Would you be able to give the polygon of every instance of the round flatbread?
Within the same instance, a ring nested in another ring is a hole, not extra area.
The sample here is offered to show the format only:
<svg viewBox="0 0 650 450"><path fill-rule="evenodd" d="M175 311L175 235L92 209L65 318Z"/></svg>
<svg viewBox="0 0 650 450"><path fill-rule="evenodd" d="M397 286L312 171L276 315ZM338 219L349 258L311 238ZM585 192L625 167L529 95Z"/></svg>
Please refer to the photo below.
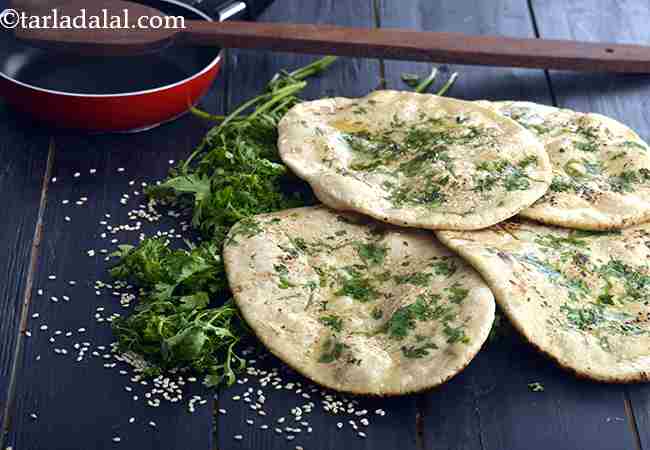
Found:
<svg viewBox="0 0 650 450"><path fill-rule="evenodd" d="M307 377L322 385L339 391L375 395L395 395L423 390L442 383L463 369L477 353L486 339L493 323L495 306L492 293L476 271L439 243L432 233L420 230L399 229L353 213L338 213L323 207L308 207L257 216L241 222L232 229L224 247L224 258L229 282L242 315L264 345L275 355Z"/></svg>
<svg viewBox="0 0 650 450"><path fill-rule="evenodd" d="M650 148L633 130L610 118L597 114L587 114L526 102L493 102L492 106L495 110L517 121L537 135L544 145L553 166L553 180L547 194L530 207L522 211L520 215L550 224L588 230L618 229L650 220ZM490 102L479 102L486 106Z"/></svg>
<svg viewBox="0 0 650 450"><path fill-rule="evenodd" d="M564 367L583 377L606 382L650 381L650 264L650 225L646 224L619 231L599 232L558 228L523 220L504 223L488 229L475 232L442 231L437 233L440 240L467 260L480 272L492 289L499 305L517 329L534 345Z"/></svg>
<svg viewBox="0 0 650 450"><path fill-rule="evenodd" d="M290 110L279 123L279 149L281 158L299 176L309 183L320 200L334 209L357 211L382 221L404 226L431 229L480 229L507 219L530 205L545 193L550 183L552 174L550 162L541 144L532 133L512 120L474 103L425 94L395 91L376 91L361 99L333 98L301 103Z"/></svg>

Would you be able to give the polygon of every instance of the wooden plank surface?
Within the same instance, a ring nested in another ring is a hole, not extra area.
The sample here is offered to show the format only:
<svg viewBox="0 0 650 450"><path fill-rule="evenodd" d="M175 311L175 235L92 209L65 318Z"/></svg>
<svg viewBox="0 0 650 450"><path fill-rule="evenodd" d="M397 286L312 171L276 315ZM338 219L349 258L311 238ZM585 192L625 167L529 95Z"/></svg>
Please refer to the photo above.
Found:
<svg viewBox="0 0 650 450"><path fill-rule="evenodd" d="M481 352L465 371L449 383L430 393L422 404L424 446L428 449L531 449L535 448L584 449L632 448L634 440L625 411L623 387L596 385L576 379L557 368L515 336L499 340ZM521 0L504 0L485 2L479 0L430 2L422 0L410 0L398 3L380 0L380 22L382 26L406 26L433 31L458 31L473 34L499 34L524 37L534 37L534 29L527 3ZM460 77L450 92L451 96L470 100L483 99L516 99L551 104L552 98L544 72L540 71L456 66L442 69L447 73L458 70ZM418 63L386 62L386 79L389 87L402 88L401 72L426 74L431 67ZM536 381L545 386L545 392L531 392L527 385ZM561 4L552 0L546 7L549 14Z"/></svg>
<svg viewBox="0 0 650 450"><path fill-rule="evenodd" d="M16 118L5 106L0 105L0 135L2 139L0 143L0 202L5 213L0 221L0 301L0 427L3 423L4 415L7 405L10 377L18 339L18 333L25 287L30 266L30 255L36 226L43 181L45 174L48 151L48 136L34 130L34 124ZM2 429L0 428L0 442L2 441Z"/></svg>
<svg viewBox="0 0 650 450"><path fill-rule="evenodd" d="M624 43L648 44L650 40L650 30L647 25L650 20L650 3L630 0L579 0L560 4L551 0L533 0L533 6L541 37L579 39L589 41L614 41ZM620 121L631 127L646 141L650 141L650 128L647 99L650 95L650 76L600 75L581 75L559 72L550 72L551 84L559 105L583 111L602 113ZM626 386L625 391L630 421L635 420L630 426L637 437L636 448L650 448L650 386L643 384Z"/></svg>
<svg viewBox="0 0 650 450"><path fill-rule="evenodd" d="M472 34L498 34L520 37L533 37L532 26L525 1L521 0L497 0L486 2L479 0L444 0L433 2L422 0L406 0L398 2L387 0L378 0L380 25L387 27L396 27L400 26L429 31L454 31ZM439 88L450 72L457 71L462 75L448 95L464 99L508 99L525 98L544 103L549 103L550 99L544 73L538 70L522 70L465 66L442 66L437 85ZM432 69L430 64L398 61L386 61L385 77L388 88L404 90L405 86L401 79L403 73L426 75Z"/></svg>
<svg viewBox="0 0 650 450"><path fill-rule="evenodd" d="M185 157L204 136L207 127L198 119L188 115L174 122L146 132L130 135L58 135L54 137L55 151L53 174L58 180L50 183L44 222L44 232L29 312L28 330L33 335L26 339L19 363L11 431L6 445L19 449L94 449L115 448L118 444L126 448L205 449L211 448L212 408L211 394L195 383L187 383L183 404L161 403L160 407L146 406L146 393L152 390L153 385L144 386L131 380L132 369L110 357L111 332L109 322L96 322L96 314L105 318L114 313L127 313L109 287L101 290L101 295L96 295L94 280L107 281L107 264L101 250L113 251L118 243L136 243L140 232L173 227L175 222L161 222L149 227L145 218L142 230L110 232L105 225L136 224L127 219L127 212L144 202L140 182L150 182L166 175L170 161ZM188 412L187 400L196 393L208 401L192 414ZM82 360L76 360L85 342L89 346ZM220 105L208 104L205 108L214 112L222 109ZM131 196L125 206L120 201L124 192ZM110 369L104 364L117 364Z"/></svg>
<svg viewBox="0 0 650 450"><path fill-rule="evenodd" d="M276 389L271 383L262 387L258 380L266 375L251 375L246 382L224 391L218 402L218 409L225 410L226 414L217 413L217 448L221 450L230 449L294 449L296 445L309 449L416 449L416 399L412 396L394 399L375 400L359 398L353 407L356 412L369 411L365 416L352 413L331 414L324 411L323 400L332 393L311 392L315 387L304 378L293 373L273 358L262 365L262 370L277 370L284 383L301 382L302 386L292 385L287 389ZM274 3L260 20L279 21L293 21L373 27L374 22L372 2L368 0L351 2L328 0L317 2L306 2L298 0L285 0ZM231 51L230 105L237 104L249 96L252 89L262 88L268 79L280 69L300 66L314 59L306 56L245 51ZM304 97L312 98L330 95L355 96L364 95L379 85L380 69L378 61L342 58L322 78L311 81ZM257 392L260 388L267 399L264 408L267 416L261 416L244 401L244 395L252 388L251 397L258 398ZM290 409L314 402L311 413L303 415L306 426L294 420ZM378 409L384 409L387 415L381 416L374 412ZM366 427L361 421L366 417L371 425ZM287 431L285 427L298 428L299 432ZM233 438L237 435L244 437L240 442ZM353 420L358 430L351 426L349 420ZM367 437L359 437L358 432L366 433ZM306 393L312 398L304 399L302 393ZM296 389L303 389L298 395ZM261 429L264 424L269 429Z"/></svg>

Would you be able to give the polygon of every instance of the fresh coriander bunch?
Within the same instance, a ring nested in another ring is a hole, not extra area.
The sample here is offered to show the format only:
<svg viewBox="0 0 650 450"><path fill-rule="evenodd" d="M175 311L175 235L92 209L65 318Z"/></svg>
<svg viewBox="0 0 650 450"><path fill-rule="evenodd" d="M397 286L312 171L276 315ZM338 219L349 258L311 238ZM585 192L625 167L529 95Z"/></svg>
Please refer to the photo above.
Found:
<svg viewBox="0 0 650 450"><path fill-rule="evenodd" d="M113 278L130 282L140 287L139 303L134 313L128 317L113 321L113 330L121 350L134 352L142 356L151 364L153 376L166 369L186 367L207 375L205 384L216 385L224 381L228 384L234 383L236 372L244 367L244 361L235 351L238 343L248 334L248 330L229 296L220 249L215 243L207 242L197 246L188 243L188 249L171 249L167 240L160 238L150 238L137 247L122 245L114 255L120 258L120 262L110 270ZM211 303L219 303L218 307L210 307Z"/></svg>
<svg viewBox="0 0 650 450"><path fill-rule="evenodd" d="M244 361L237 352L238 344L250 334L231 299L221 255L222 244L230 227L240 220L254 215L313 203L311 191L291 174L281 162L276 147L278 122L289 108L301 101L296 95L306 87L305 78L321 73L334 62L334 58L326 57L293 72L282 71L270 81L264 93L243 104L226 117L214 116L195 110L195 114L221 122L208 132L200 146L161 183L148 191L149 195L180 207L187 206L192 210L193 226L203 234L204 242L198 245L188 243L187 249L172 249L168 240L161 238L147 238L137 246L121 246L114 256L120 259L110 271L112 278L129 282L140 288L139 302L133 315L113 321L113 331L121 351L137 353L151 364L152 375L171 368L187 367L205 375L205 385L233 384L237 372L244 367Z"/></svg>
<svg viewBox="0 0 650 450"><path fill-rule="evenodd" d="M313 203L314 199L309 188L290 173L279 157L276 145L278 137L277 125L286 112L301 100L296 95L308 85L305 79L323 72L335 61L335 57L326 57L293 72L282 71L271 80L262 94L244 103L227 116L213 116L194 109L195 113L202 117L222 122L208 132L204 140L188 159L171 171L170 177L161 184L148 190L149 195L192 208L193 225L204 237L222 242L231 226L242 219L256 214L275 211Z"/></svg>

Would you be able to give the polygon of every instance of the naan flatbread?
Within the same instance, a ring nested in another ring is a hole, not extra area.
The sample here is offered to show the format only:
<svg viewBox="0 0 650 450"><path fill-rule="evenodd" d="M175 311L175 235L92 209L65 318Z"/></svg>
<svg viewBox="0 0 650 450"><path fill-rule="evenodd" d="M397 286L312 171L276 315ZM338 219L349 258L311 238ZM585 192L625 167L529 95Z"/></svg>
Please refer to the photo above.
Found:
<svg viewBox="0 0 650 450"><path fill-rule="evenodd" d="M353 213L338 213L323 207L308 207L257 216L241 222L232 229L224 247L224 258L229 282L237 304L247 322L261 341L274 354L307 377L326 387L358 394L393 395L422 390L442 383L463 369L477 353L486 339L493 323L495 305L491 291L473 269L439 243L432 233L420 230L399 229Z"/></svg>
<svg viewBox="0 0 650 450"><path fill-rule="evenodd" d="M633 130L610 118L597 114L587 114L526 102L493 102L492 106L495 110L517 121L537 135L544 145L552 163L554 176L547 194L530 207L522 211L520 215L549 224L588 230L619 229L628 226L645 222L650 219L650 148ZM477 102L487 107L491 102Z"/></svg>
<svg viewBox="0 0 650 450"><path fill-rule="evenodd" d="M474 103L424 94L394 91L376 91L361 99L333 98L301 103L290 110L279 124L279 149L281 158L298 176L306 180L323 203L337 210L353 210L396 225L430 229L480 229L507 219L530 205L545 193L551 181L552 172L550 162L541 144L532 133L512 120Z"/></svg>
<svg viewBox="0 0 650 450"><path fill-rule="evenodd" d="M580 376L607 382L649 381L650 374L650 223L619 231L601 232L562 229L523 220L510 222L476 232L441 231L437 233L440 240L463 257L479 271L492 289L498 303L514 325L531 343L560 364Z"/></svg>

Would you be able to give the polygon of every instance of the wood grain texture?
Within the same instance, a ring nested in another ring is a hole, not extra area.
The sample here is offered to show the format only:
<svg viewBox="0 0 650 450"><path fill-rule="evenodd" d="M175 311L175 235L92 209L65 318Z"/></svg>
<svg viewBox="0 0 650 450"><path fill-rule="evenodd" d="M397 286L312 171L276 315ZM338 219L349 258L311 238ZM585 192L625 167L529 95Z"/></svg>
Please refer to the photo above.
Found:
<svg viewBox="0 0 650 450"><path fill-rule="evenodd" d="M99 221L105 220L110 224L135 224L127 219L127 212L145 201L143 195L135 196L133 191L141 191L140 182L160 179L170 167L168 159L178 160L188 155L205 133L206 127L198 118L188 115L174 122L146 132L129 135L55 135L54 175L58 180L50 185L44 223L44 233L27 326L33 336L26 339L20 360L11 430L7 444L17 449L95 449L114 448L118 445L112 438L119 437L124 448L152 449L161 448L178 450L211 448L212 410L211 393L195 384L187 389L183 405L164 403L158 408L147 407L144 393L150 388L130 381L132 371L120 362L112 370L103 366L116 361L101 356L108 353L112 337L109 324L95 322L97 307L105 307L100 313L104 318L114 312L127 313L109 288L97 297L93 284L97 280L107 281L107 264L100 249L115 250L117 243L110 242L114 237L121 243L137 242L140 231L120 232L101 239L101 233L106 231ZM195 393L209 401L193 414L188 413L187 401ZM84 359L78 363L74 343L88 342L91 346ZM172 221L144 227L143 231L166 230L178 224ZM202 105L210 111L222 111L222 104ZM122 205L119 200L124 192L131 195L128 205ZM74 203L82 197L88 197L87 203L81 207ZM69 354L55 354L54 348L64 348ZM126 369L129 375L119 375L119 369ZM94 257L87 254L91 248L97 252ZM139 185L129 186L129 180L136 180ZM135 423L129 423L130 417L135 417ZM147 425L153 420L158 426ZM127 392L126 386L132 387L132 392ZM50 299L57 296L57 304ZM95 350L100 356L90 355ZM47 324L48 330L39 329Z"/></svg>
<svg viewBox="0 0 650 450"><path fill-rule="evenodd" d="M505 338L481 352L464 372L426 397L423 408L424 447L428 449L470 450L539 448L582 449L632 448L633 438L624 409L624 389L619 386L596 385L576 379L557 368L517 339ZM412 0L398 4L380 0L380 21L383 26L411 26L415 28L439 31L458 31L475 34L498 34L533 37L534 29L526 2L517 0L502 0L488 3L477 0L432 2ZM454 97L472 100L485 98L523 100L552 104L547 81L543 71L455 66L444 71L458 71L461 75L449 94ZM389 87L404 88L399 76L403 72L427 73L431 68L421 64L386 61L386 79ZM546 390L540 393L531 392L527 384L540 381ZM547 5L549 11L559 7L559 2L553 2L553 8Z"/></svg>
<svg viewBox="0 0 650 450"><path fill-rule="evenodd" d="M345 414L334 415L324 412L319 393L311 393L312 399L308 400L288 389L276 390L269 385L263 388L255 381L258 377L250 376L248 382L224 391L220 396L218 408L226 410L226 414L217 414L217 446L219 450L242 449L257 450L292 449L299 445L309 450L328 449L416 449L416 400L413 396L385 400L358 398L357 411L367 409L370 426L366 428L360 421L361 416ZM259 20L272 21L296 21L308 23L334 23L342 25L371 27L374 23L372 1L341 2L333 0L306 2L298 0L276 1ZM234 105L246 99L257 90L262 88L272 75L282 68L296 68L309 62L315 58L295 54L269 53L232 50L230 54L231 70L229 80L229 105ZM304 95L306 99L327 96L363 96L379 85L380 71L378 61L342 58L321 78L312 80ZM262 389L267 399L265 406L268 416L260 416L241 400L233 400L233 397L242 396L249 389ZM290 413L291 408L313 400L315 407L307 419L313 431L309 434L306 426L296 425ZM277 367L286 381L302 382L307 393L313 385L300 376L288 372L282 364L273 361L267 368ZM274 429L294 426L302 429L292 441L287 440L287 432L277 433ZM380 407L386 410L386 416L377 416L374 411ZM359 429L355 432L348 421L354 420ZM367 438L358 437L358 431L367 433ZM242 435L243 440L235 441L234 435ZM255 420L253 425L246 424L246 420ZM266 430L259 428L265 424L270 427ZM284 416L287 422L276 422ZM336 427L341 421L343 429Z"/></svg>
<svg viewBox="0 0 650 450"><path fill-rule="evenodd" d="M534 37L533 29L525 2L520 0L502 0L487 2L479 0L444 0L437 2L431 2L424 0L406 0L399 2L387 0L378 0L379 4L380 23L382 27L404 26L420 30L443 31L454 31L477 35L500 33L507 36ZM441 67L441 72L432 90L436 90L451 72L458 71L462 75L449 93L450 96L465 99L512 99L523 98L547 104L551 101L543 72L539 70L495 68L487 68L454 65ZM385 61L385 75L387 87L395 89L407 88L401 79L401 74L408 73L427 75L431 69L431 64L393 61Z"/></svg>
<svg viewBox="0 0 650 450"><path fill-rule="evenodd" d="M424 412L424 440L426 449L472 450L477 449L541 449L584 450L621 448L634 449L634 437L631 433L620 386L599 384L577 379L555 366L536 352L517 335L502 338L484 349L463 373L453 380L428 396ZM544 387L544 392L533 392L527 384L538 382Z"/></svg>
<svg viewBox="0 0 650 450"><path fill-rule="evenodd" d="M4 211L0 224L0 304L0 424L2 424L6 407L11 371L17 344L25 284L30 265L30 254L38 215L42 183L45 172L48 152L48 136L34 130L34 124L22 118L17 118L3 104L0 108L0 134L3 138L0 142L0 202Z"/></svg>
<svg viewBox="0 0 650 450"><path fill-rule="evenodd" d="M591 41L606 39L624 43L646 43L650 41L650 30L647 25L650 20L650 3L628 0L578 0L562 4L549 0L532 0L540 34L543 37L581 39ZM645 76L584 75L550 72L551 84L559 105L579 110L604 114L620 121L631 127L646 141L650 141L650 120L648 99L650 95L650 78ZM650 448L650 387L644 384L625 386L629 406L628 415L631 431L637 435L637 448Z"/></svg>
<svg viewBox="0 0 650 450"><path fill-rule="evenodd" d="M538 39L492 35L476 36L455 32L432 32L395 28L370 29L361 27L347 27L327 25L299 24L252 23L246 26L236 22L226 22L218 24L196 21L187 21L185 30L180 33L179 40L190 45L217 46L315 54L330 54L344 56L432 62L490 66L556 69L593 72L598 71L621 73L650 73L650 48L646 46L600 42L596 43L567 40ZM140 43L123 40L113 44L98 43L98 53L110 52L115 46L124 51L141 51ZM168 32L156 30L159 34L151 39L150 46L159 46L169 40ZM79 39L73 43L75 51L88 51L88 41ZM48 44L57 44L61 37L58 31L51 39ZM89 32L87 40L98 41L96 34Z"/></svg>

